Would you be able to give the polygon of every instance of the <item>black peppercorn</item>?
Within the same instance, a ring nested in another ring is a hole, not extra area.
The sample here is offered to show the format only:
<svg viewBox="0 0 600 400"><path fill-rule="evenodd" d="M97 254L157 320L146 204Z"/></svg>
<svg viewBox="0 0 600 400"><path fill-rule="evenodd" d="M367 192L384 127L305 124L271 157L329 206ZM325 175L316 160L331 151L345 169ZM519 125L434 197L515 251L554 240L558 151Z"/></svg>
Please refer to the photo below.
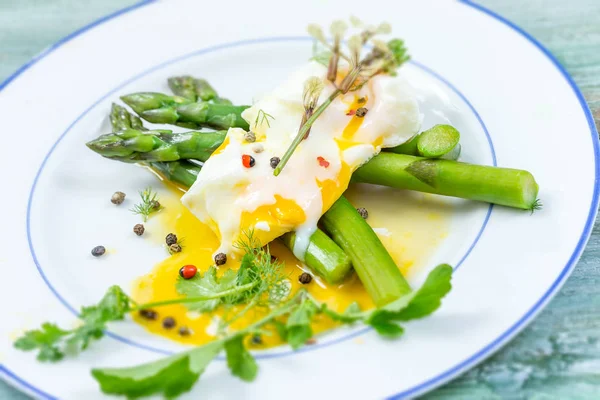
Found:
<svg viewBox="0 0 600 400"><path fill-rule="evenodd" d="M225 253L219 253L215 255L214 259L215 263L217 266L224 265L227 261L227 257Z"/></svg>
<svg viewBox="0 0 600 400"><path fill-rule="evenodd" d="M94 257L98 257L103 255L104 253L105 255L106 250L104 246L97 246L92 249L91 253Z"/></svg>
<svg viewBox="0 0 600 400"><path fill-rule="evenodd" d="M360 214L363 219L367 219L368 217L368 210L367 212L366 208L360 207L362 208L357 208L357 212Z"/></svg>
<svg viewBox="0 0 600 400"><path fill-rule="evenodd" d="M172 253L178 253L182 251L182 247L177 243L174 243L169 246L169 251Z"/></svg>
<svg viewBox="0 0 600 400"><path fill-rule="evenodd" d="M176 322L174 318L172 317L167 317L163 319L162 324L163 328L167 329L171 329L176 326Z"/></svg>
<svg viewBox="0 0 600 400"><path fill-rule="evenodd" d="M270 160L270 165L274 170L277 167L280 162L280 158L278 157L272 157Z"/></svg>
<svg viewBox="0 0 600 400"><path fill-rule="evenodd" d="M150 203L151 208L153 211L157 211L161 208L161 204L156 200L152 200Z"/></svg>
<svg viewBox="0 0 600 400"><path fill-rule="evenodd" d="M169 246L177 243L178 239L176 235L172 233L170 233L166 236L165 240L167 245Z"/></svg>
<svg viewBox="0 0 600 400"><path fill-rule="evenodd" d="M363 117L367 114L368 110L367 108L363 107L356 109L356 114L354 114L358 117Z"/></svg>
<svg viewBox="0 0 600 400"><path fill-rule="evenodd" d="M145 228L143 224L136 224L133 229L134 233L138 236L142 236L144 233L145 232Z"/></svg>
<svg viewBox="0 0 600 400"><path fill-rule="evenodd" d="M111 202L116 205L119 205L123 203L125 199L126 195L125 193L118 191L111 196Z"/></svg>
<svg viewBox="0 0 600 400"><path fill-rule="evenodd" d="M246 142L252 143L256 141L256 137L254 133L251 131L244 133L244 138Z"/></svg>
<svg viewBox="0 0 600 400"><path fill-rule="evenodd" d="M309 284L312 280L312 276L309 274L305 272L303 272L299 277L299 282L303 284Z"/></svg>
<svg viewBox="0 0 600 400"><path fill-rule="evenodd" d="M261 336L257 334L256 334L251 337L251 343L256 345L260 345L263 344L263 341Z"/></svg>
<svg viewBox="0 0 600 400"><path fill-rule="evenodd" d="M178 333L181 336L187 336L191 335L191 330L188 328L184 326L183 326L179 328Z"/></svg>
<svg viewBox="0 0 600 400"><path fill-rule="evenodd" d="M139 315L144 318L148 320L156 320L158 316L158 314L156 311L149 309L143 309L139 311Z"/></svg>

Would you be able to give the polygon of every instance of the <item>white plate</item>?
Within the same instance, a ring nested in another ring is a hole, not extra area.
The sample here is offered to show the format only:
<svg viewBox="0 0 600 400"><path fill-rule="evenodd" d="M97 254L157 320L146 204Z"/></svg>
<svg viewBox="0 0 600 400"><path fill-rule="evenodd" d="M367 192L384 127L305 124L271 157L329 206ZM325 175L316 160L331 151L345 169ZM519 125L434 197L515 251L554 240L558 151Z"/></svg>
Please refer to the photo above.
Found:
<svg viewBox="0 0 600 400"><path fill-rule="evenodd" d="M126 285L164 255L156 248L114 234L128 230L136 218L115 213L105 199L117 186L130 194L154 179L142 170L101 159L83 148L83 142L108 129L106 114L111 101L128 91L165 89L164 77L182 72L202 74L235 102L248 102L253 96L269 89L310 54L310 42L303 34L307 22L324 23L353 11L367 21L387 20L408 44L413 60L404 70L420 88L422 106L430 124L447 118L461 129L465 161L531 170L540 185L544 209L534 214L456 200L450 235L427 262L448 261L457 266L452 291L434 317L408 324L404 339L386 342L364 327L334 332L300 353L281 348L258 354L261 371L256 382L248 385L230 377L222 360L212 364L189 397L232 398L351 398L412 397L434 388L486 358L516 334L537 314L566 280L585 246L597 211L598 142L594 124L582 96L566 72L539 43L510 22L477 5L458 1L391 3L348 1L269 2L260 0L238 4L186 2L144 2L104 18L62 40L24 66L0 86L4 149L0 163L3 173L0 275L3 318L1 326L0 375L18 388L40 398L90 399L102 397L89 373L90 367L129 365L154 359L182 347L148 334L133 323L115 324L108 337L77 357L54 365L37 363L33 354L17 352L10 345L16 334L49 319L65 325L73 323L76 308L95 302L110 284ZM129 243L104 264L90 257L88 249L97 243ZM410 278L417 284L427 270Z"/></svg>

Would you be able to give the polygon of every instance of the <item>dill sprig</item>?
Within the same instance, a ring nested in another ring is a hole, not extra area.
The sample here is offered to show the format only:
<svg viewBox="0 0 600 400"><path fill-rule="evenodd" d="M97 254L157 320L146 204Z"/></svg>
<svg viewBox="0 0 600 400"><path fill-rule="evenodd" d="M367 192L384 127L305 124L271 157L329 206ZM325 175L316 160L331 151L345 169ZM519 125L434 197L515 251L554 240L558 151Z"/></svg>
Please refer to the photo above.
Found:
<svg viewBox="0 0 600 400"><path fill-rule="evenodd" d="M191 279L179 278L176 287L178 292L186 297L178 301L185 304L190 310L202 312L211 312L220 307L222 311L222 319L219 324L219 332L224 333L229 325L254 308L275 306L288 299L290 288L288 276L283 273L283 263L272 257L268 246L263 247L252 231L244 232L242 238L235 244L236 248L244 252L240 268L236 271L231 269L227 270L221 275L217 277L217 268L213 265L203 274L199 273Z"/></svg>
<svg viewBox="0 0 600 400"><path fill-rule="evenodd" d="M254 123L254 127L255 129L260 125L262 126L265 122L270 129L270 125L269 118L273 120L275 119L272 115L266 112L262 109L259 109L257 116Z"/></svg>
<svg viewBox="0 0 600 400"><path fill-rule="evenodd" d="M531 211L531 215L532 214L536 211L538 211L542 209L543 207L543 205L540 199L536 199L531 206L529 210Z"/></svg>
<svg viewBox="0 0 600 400"><path fill-rule="evenodd" d="M153 191L151 187L148 187L143 190L139 192L141 199L141 201L135 205L133 207L130 211L134 213L142 216L145 223L151 214L158 211L163 208L157 199L157 193Z"/></svg>

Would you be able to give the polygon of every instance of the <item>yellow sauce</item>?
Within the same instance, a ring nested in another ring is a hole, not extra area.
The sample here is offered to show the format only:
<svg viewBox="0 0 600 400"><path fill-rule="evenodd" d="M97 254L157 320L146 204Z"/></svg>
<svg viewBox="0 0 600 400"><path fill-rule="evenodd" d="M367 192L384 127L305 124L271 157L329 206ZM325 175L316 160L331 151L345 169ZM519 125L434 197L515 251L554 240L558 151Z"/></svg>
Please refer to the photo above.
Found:
<svg viewBox="0 0 600 400"><path fill-rule="evenodd" d="M410 275L412 265L426 265L427 257L447 234L447 219L444 212L436 212L437 204L430 205L422 194L411 194L398 190L362 185L351 185L345 195L358 207L365 207L369 212L368 222L379 232L387 230L391 236L378 235L404 274ZM219 245L218 239L208 226L197 220L179 201L182 192L174 187L170 195L161 197L161 203L166 207L156 217L153 229L161 239L169 232L176 233L182 242L183 251L170 256L160 263L148 274L138 279L134 284L132 296L137 303L148 303L180 297L175 288L179 270L183 265L192 264L203 274L214 263L212 257ZM292 255L290 251L277 240L270 244L271 253L285 264L284 270L291 283L293 293L301 286L305 288L317 299L335 310L342 312L355 300L364 310L373 307L372 302L354 273L341 285L331 286L315 277L309 285L301 285L298 280L299 274L308 269ZM146 320L135 313L132 318L151 332L182 343L191 344L202 344L214 339L216 323L221 314L218 310L211 314L190 313L184 305L170 305L156 308L159 317L153 321ZM268 310L257 310L247 314L234 323L231 329L240 329L265 315ZM262 335L263 344L255 347L265 348L282 344L275 331L271 330L272 335ZM313 327L316 334L336 326L327 318L318 318ZM172 316L178 325L168 330L162 327L162 318ZM230 268L237 269L240 261L231 259L223 266L219 267L219 274ZM180 327L191 329L192 335L183 336L178 333Z"/></svg>
<svg viewBox="0 0 600 400"><path fill-rule="evenodd" d="M373 227L405 276L409 276L414 265L426 265L427 257L447 234L447 220L443 212L436 211L440 206L443 211L445 203L441 200L424 201L429 195L409 193L394 189L363 185L351 185L345 194L356 207L365 207L369 213L368 223ZM213 264L212 254L219 248L219 239L208 226L202 223L181 204L179 199L183 192L181 187L172 186L171 195L160 199L165 208L157 217L159 224L153 227L156 236L164 238L169 231L175 233L182 242L183 251L172 255L157 265L153 271L137 280L132 291L132 297L140 304L180 298L175 286L180 268L188 264L195 265L202 274ZM353 272L341 285L328 285L316 277L307 285L300 284L298 278L301 273L309 270L282 244L276 240L270 244L270 250L284 265L284 272L289 278L293 295L302 285L317 299L340 313L356 301L363 310L373 307L373 303ZM190 312L183 304L157 307L158 319L150 321L135 313L132 318L151 332L187 344L202 344L213 340L222 310L207 315ZM304 213L296 204L286 199L278 198L274 205L266 206L243 216L243 226L250 226L259 221L275 222L284 216L293 219L290 224L304 219ZM350 180L351 168L344 163L340 172L339 181L327 180L319 183L323 197L324 210L329 208L344 189L340 185ZM356 116L351 119L338 143L341 151L352 145L353 136L360 127L364 119ZM236 330L248 325L267 314L270 310L256 309L237 319L230 329ZM263 344L257 347L267 348L281 344L281 340L273 328L268 328L271 335L262 335ZM313 326L314 333L318 333L332 328L336 325L328 318L318 316ZM239 260L229 259L227 263L219 268L219 275L226 270L239 268ZM168 315L176 320L176 327L166 330L160 321ZM363 105L356 97L348 110L355 110ZM191 332L187 337L178 333L181 327L187 327ZM227 143L227 139L217 151L221 151Z"/></svg>

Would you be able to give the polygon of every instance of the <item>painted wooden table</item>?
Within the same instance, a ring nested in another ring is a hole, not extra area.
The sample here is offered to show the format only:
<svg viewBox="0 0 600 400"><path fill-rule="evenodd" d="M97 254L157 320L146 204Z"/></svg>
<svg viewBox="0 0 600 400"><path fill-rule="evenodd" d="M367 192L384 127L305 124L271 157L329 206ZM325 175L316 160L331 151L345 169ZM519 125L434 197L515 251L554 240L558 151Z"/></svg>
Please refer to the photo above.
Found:
<svg viewBox="0 0 600 400"><path fill-rule="evenodd" d="M493 357L459 378L426 396L427 399L600 399L600 226L597 221L587 248L572 275L558 295L527 329ZM480 3L513 21L534 36L553 52L573 77L585 95L598 125L600 121L600 0L509 0L499 1L485 0ZM118 9L134 3L134 1L112 0L79 1L75 0L0 0L0 82L47 46L76 29ZM23 395L0 381L0 399L26 399Z"/></svg>

